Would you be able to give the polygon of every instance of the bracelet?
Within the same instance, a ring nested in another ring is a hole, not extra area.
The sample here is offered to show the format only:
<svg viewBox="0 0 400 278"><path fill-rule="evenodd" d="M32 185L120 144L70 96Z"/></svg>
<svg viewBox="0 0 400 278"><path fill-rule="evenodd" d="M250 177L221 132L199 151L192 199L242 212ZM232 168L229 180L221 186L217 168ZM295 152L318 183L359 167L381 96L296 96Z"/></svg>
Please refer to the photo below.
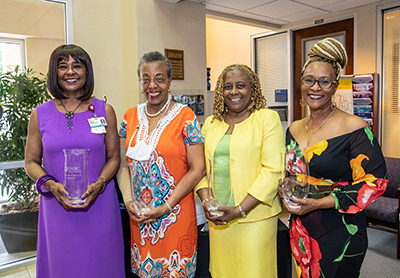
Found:
<svg viewBox="0 0 400 278"><path fill-rule="evenodd" d="M98 177L94 182L99 181L97 180L101 180L103 183L103 184L99 192L100 193L102 193L104 191L106 183L106 179L102 177Z"/></svg>
<svg viewBox="0 0 400 278"><path fill-rule="evenodd" d="M169 201L165 201L165 203L170 212L173 210L173 209L168 202Z"/></svg>
<svg viewBox="0 0 400 278"><path fill-rule="evenodd" d="M246 212L243 211L240 204L239 203L238 207L240 211L243 218L245 218L247 216Z"/></svg>
<svg viewBox="0 0 400 278"><path fill-rule="evenodd" d="M44 192L42 189L43 184L47 181L50 180L54 180L52 181L58 182L58 180L52 176L47 174L40 177L39 178L36 182L36 188L39 194L40 193L42 195L46 197L52 197L53 195L51 191L47 192Z"/></svg>
<svg viewBox="0 0 400 278"><path fill-rule="evenodd" d="M210 201L206 198L206 200L205 198L202 202L203 207L204 206L206 202Z"/></svg>

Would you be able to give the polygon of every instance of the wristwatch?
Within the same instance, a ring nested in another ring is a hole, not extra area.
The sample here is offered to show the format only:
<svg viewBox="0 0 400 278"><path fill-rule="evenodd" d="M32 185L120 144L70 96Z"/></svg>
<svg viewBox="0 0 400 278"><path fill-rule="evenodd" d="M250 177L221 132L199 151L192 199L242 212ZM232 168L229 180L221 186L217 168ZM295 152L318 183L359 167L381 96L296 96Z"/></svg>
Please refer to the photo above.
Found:
<svg viewBox="0 0 400 278"><path fill-rule="evenodd" d="M243 211L240 204L239 203L238 207L240 211L243 218L245 218L247 216L246 212Z"/></svg>

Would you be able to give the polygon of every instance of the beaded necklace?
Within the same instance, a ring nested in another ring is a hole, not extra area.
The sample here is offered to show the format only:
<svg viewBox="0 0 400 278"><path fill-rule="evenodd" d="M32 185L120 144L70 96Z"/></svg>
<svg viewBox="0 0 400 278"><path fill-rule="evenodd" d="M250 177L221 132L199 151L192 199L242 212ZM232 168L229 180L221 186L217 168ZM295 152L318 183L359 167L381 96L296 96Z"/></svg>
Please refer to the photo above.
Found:
<svg viewBox="0 0 400 278"><path fill-rule="evenodd" d="M168 101L165 104L159 111L154 114L152 114L148 113L147 106L148 102L146 101L144 108L145 114L149 117L155 117L159 115L168 105L169 107L170 101L171 103L171 99L172 98L168 97Z"/></svg>

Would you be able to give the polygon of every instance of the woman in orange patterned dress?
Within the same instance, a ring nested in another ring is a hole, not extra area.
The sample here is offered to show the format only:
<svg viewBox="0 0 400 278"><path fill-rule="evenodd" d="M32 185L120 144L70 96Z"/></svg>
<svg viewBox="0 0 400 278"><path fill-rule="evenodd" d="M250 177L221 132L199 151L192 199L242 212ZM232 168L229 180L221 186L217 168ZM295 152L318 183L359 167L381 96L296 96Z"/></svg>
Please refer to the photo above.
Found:
<svg viewBox="0 0 400 278"><path fill-rule="evenodd" d="M205 174L203 148L203 138L195 115L189 107L172 101L168 94L170 90L172 70L171 64L165 56L155 51L143 55L138 65L138 74L146 102L130 109L124 115L119 134L121 138L121 151L127 159L122 159L121 167L118 175L119 183L127 210L131 218L131 240L132 272L139 277L194 277L197 258L197 232L196 215L193 188ZM140 210L139 204L154 204L150 210ZM134 185L135 198L131 197L130 182ZM154 190L149 190L148 182L154 185Z"/></svg>

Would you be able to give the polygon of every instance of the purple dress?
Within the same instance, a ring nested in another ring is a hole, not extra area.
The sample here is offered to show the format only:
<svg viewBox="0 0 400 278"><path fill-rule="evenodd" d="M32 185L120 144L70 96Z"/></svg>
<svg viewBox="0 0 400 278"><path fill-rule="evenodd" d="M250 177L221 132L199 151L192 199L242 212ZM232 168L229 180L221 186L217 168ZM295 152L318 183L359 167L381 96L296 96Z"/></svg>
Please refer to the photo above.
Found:
<svg viewBox="0 0 400 278"><path fill-rule="evenodd" d="M60 278L83 277L88 278L95 277L114 278L125 277L124 266L122 225L118 201L113 179L107 184L103 193L99 194L94 202L85 210L67 210L53 197L47 197L41 196L39 211L37 254L37 278ZM63 183L64 156L63 149L82 148L90 148L89 159L89 178L90 183L94 182L106 161L106 147L104 141L104 134L92 134L87 120L94 116L90 110L80 113L75 113L73 120L73 129L69 132L65 114L57 110L53 99L37 107L37 113L39 128L42 137L43 153L43 166L46 172ZM92 103L95 107L95 111L98 117L105 116L105 103L99 99L93 98Z"/></svg>

